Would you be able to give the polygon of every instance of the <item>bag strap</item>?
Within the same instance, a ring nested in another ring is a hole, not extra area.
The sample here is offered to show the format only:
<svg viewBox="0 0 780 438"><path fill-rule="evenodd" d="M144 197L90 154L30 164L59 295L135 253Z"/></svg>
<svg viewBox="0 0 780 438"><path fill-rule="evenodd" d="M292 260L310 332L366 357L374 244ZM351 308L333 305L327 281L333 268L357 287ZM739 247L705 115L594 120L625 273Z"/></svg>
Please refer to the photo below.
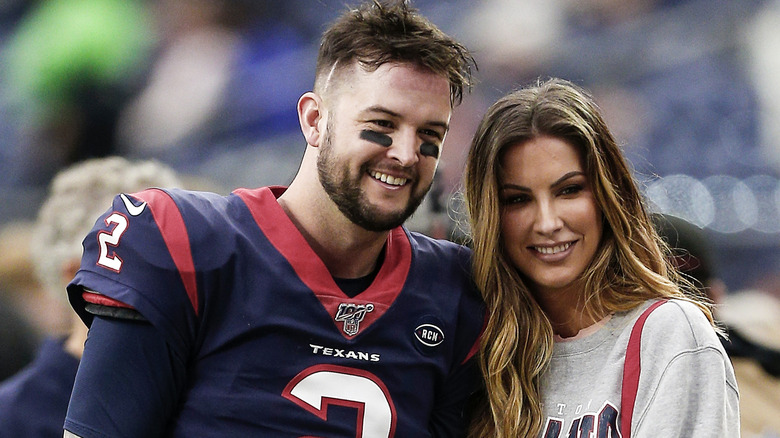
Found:
<svg viewBox="0 0 780 438"><path fill-rule="evenodd" d="M641 335L644 324L650 313L668 300L664 299L654 303L641 314L633 326L626 351L623 374L621 402L621 419L620 426L622 438L630 438L631 434L631 425L641 369L640 359L641 341Z"/></svg>

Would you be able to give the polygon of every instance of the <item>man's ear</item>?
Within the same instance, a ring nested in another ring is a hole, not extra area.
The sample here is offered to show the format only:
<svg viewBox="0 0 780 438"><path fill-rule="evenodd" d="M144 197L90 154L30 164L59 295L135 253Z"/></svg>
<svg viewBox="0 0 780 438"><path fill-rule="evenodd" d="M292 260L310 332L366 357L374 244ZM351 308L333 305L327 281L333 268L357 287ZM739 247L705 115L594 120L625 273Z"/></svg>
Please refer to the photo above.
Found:
<svg viewBox="0 0 780 438"><path fill-rule="evenodd" d="M297 106L299 121L303 135L306 140L308 145L315 147L319 146L324 133L324 125L321 124L326 113L323 102L320 96L313 92L306 92L300 98Z"/></svg>

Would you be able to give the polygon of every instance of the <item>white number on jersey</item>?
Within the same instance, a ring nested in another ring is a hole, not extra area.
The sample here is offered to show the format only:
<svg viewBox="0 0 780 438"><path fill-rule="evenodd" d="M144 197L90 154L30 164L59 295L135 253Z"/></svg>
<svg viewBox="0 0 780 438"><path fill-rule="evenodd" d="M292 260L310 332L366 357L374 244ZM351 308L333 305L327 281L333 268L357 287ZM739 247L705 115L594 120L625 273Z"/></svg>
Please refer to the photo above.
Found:
<svg viewBox="0 0 780 438"><path fill-rule="evenodd" d="M107 226L115 223L115 227L109 232L105 231L100 231L97 236L99 244L99 256L97 264L113 271L119 272L123 262L113 251L109 252L109 247L116 247L120 240L128 225L128 221L126 217L119 213L113 213L104 219Z"/></svg>
<svg viewBox="0 0 780 438"><path fill-rule="evenodd" d="M356 438L374 437L379 438L391 438L395 433L395 409L386 387L375 375L362 370L337 366L320 365L308 368L299 374L284 391L284 396L322 419L327 421L327 407L331 404L356 408L359 413Z"/></svg>

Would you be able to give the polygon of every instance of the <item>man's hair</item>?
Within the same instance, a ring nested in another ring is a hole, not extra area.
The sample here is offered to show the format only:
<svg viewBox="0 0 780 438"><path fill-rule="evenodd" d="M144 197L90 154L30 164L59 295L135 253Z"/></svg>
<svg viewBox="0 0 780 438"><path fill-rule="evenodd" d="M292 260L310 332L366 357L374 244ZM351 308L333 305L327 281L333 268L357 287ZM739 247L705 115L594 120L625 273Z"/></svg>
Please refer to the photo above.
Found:
<svg viewBox="0 0 780 438"><path fill-rule="evenodd" d="M453 106L461 103L464 89L470 89L472 65L476 69L476 63L466 48L442 31L404 0L385 2L374 0L342 14L324 33L321 41L316 68L315 92L325 92L331 78L338 70L351 67L356 60L365 71L373 71L388 62L409 63L447 77L450 84L450 99Z"/></svg>
<svg viewBox="0 0 780 438"><path fill-rule="evenodd" d="M31 253L41 255L35 261L35 271L41 283L60 300L66 300L65 287L62 277L63 270L71 260L78 260L82 253L82 242L100 215L110 207L113 198L120 193L133 193L152 187L182 187L179 178L171 168L155 161L142 161L134 162L118 156L86 160L60 171L51 182L47 196L39 210L31 243Z"/></svg>

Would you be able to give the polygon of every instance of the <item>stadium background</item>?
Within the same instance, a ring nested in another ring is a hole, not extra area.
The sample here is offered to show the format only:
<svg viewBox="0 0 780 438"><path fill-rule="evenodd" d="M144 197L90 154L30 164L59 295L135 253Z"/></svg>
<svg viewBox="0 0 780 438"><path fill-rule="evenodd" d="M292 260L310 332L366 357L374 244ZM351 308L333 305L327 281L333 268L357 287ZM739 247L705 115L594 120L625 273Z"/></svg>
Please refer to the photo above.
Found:
<svg viewBox="0 0 780 438"><path fill-rule="evenodd" d="M458 187L465 152L480 116L491 102L515 87L540 77L561 76L592 90L632 164L637 177L654 210L679 216L702 227L714 246L718 270L731 291L773 279L780 270L780 86L780 0L418 0L413 3L442 28L471 47L479 65L476 87L454 114L436 187L423 209L410 223L414 227L445 238L453 231L456 202L451 197ZM233 187L288 183L296 169L304 146L295 115L295 100L311 87L318 35L349 1L339 0L152 0L5 0L0 2L0 226L33 219L50 179L58 169L88 157L117 154L132 158L155 158L226 193Z"/></svg>

